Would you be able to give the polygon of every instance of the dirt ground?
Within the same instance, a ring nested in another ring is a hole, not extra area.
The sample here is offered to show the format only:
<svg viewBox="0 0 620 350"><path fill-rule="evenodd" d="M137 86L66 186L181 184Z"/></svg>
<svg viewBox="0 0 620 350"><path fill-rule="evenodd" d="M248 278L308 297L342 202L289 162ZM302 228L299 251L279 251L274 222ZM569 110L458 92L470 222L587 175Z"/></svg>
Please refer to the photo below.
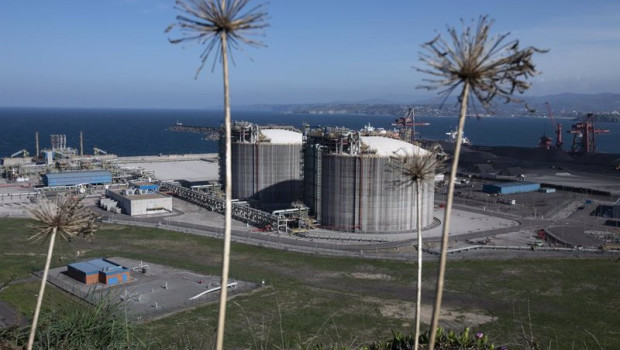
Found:
<svg viewBox="0 0 620 350"><path fill-rule="evenodd" d="M18 312L11 306L5 302L0 301L0 329L11 326L25 323L26 321L25 317Z"/></svg>
<svg viewBox="0 0 620 350"><path fill-rule="evenodd" d="M465 311L447 307L442 309L440 317L442 322L443 327L450 329L461 329L465 327L474 327L497 320L496 318L484 314L482 310L473 310ZM392 300L378 300L382 305L379 312L385 317L398 318L404 321L411 321L411 315L415 314L415 304L412 302L407 302ZM432 313L432 305L427 304L423 304L421 308L421 323L430 325ZM403 326L408 326L408 323L404 323Z"/></svg>

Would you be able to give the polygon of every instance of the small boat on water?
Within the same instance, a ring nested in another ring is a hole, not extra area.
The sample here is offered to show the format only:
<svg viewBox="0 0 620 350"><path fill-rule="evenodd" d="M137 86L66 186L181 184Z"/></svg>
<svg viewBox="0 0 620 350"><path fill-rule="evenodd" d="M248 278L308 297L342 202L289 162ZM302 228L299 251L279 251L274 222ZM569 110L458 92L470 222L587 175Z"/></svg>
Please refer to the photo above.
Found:
<svg viewBox="0 0 620 350"><path fill-rule="evenodd" d="M367 134L377 133L380 134L385 134L388 132L383 128L377 128L373 127L369 122L368 124L363 127L365 128L360 129L360 132Z"/></svg>
<svg viewBox="0 0 620 350"><path fill-rule="evenodd" d="M448 135L447 141L452 143L456 143L457 134L457 130L455 129L451 131L446 133L446 135ZM462 137L462 144L467 145L471 145L471 143L469 139L463 134Z"/></svg>

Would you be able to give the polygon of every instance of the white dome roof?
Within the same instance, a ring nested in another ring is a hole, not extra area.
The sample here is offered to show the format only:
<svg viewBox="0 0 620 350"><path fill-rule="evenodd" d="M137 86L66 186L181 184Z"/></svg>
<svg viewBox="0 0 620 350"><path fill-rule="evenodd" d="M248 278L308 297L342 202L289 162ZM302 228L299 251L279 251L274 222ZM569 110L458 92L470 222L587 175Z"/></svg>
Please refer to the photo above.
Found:
<svg viewBox="0 0 620 350"><path fill-rule="evenodd" d="M382 156L394 156L417 155L426 155L428 151L415 145L400 140L379 136L361 136L361 142L372 150L376 151L376 154Z"/></svg>
<svg viewBox="0 0 620 350"><path fill-rule="evenodd" d="M280 129L261 129L260 131L263 135L269 139L271 144L302 144L302 134L298 132L288 130Z"/></svg>

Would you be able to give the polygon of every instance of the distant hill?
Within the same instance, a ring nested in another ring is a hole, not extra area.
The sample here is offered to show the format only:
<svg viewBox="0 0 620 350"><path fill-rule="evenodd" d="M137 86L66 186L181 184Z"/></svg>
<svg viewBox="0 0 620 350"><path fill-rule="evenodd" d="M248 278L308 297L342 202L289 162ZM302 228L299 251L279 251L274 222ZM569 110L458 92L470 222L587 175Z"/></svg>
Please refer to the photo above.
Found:
<svg viewBox="0 0 620 350"><path fill-rule="evenodd" d="M620 94L614 93L585 94L569 93L563 93L562 94L534 97L528 97L527 100L530 105L535 108L539 107L545 110L544 103L549 102L552 108L553 112L562 113L567 113L576 112L585 113L589 112L596 113L620 111Z"/></svg>
<svg viewBox="0 0 620 350"><path fill-rule="evenodd" d="M554 117L578 117L590 112L610 116L604 118L609 121L618 120L614 116L620 114L620 94L614 93L583 94L573 93L562 93L557 95L535 96L517 96L524 103L503 103L499 98L489 110L485 110L478 104L469 110L469 114L494 115L519 117L538 116L544 116L548 114L545 102L549 102ZM385 103L385 99L368 99L364 101L349 103L297 104L275 105L253 105L244 107L253 109L277 111L285 113L308 114L346 114L379 115L402 116L407 107L416 107L416 114L428 116L454 116L458 115L457 96L451 96L447 99L443 100L437 97L430 99L419 98L417 103L408 104L398 103Z"/></svg>

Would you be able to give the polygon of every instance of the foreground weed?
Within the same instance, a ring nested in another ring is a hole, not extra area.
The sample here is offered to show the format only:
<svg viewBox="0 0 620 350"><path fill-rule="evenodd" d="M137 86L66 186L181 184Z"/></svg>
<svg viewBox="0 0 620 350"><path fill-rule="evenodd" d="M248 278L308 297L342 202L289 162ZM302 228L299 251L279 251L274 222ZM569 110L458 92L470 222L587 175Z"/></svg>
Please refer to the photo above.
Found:
<svg viewBox="0 0 620 350"><path fill-rule="evenodd" d="M55 309L42 314L41 321L36 333L35 342L31 345L35 349L62 349L71 350L94 349L145 349L145 344L136 334L133 325L127 322L124 314L117 304L103 300L93 307L83 305L69 311ZM16 349L23 349L30 331L29 327L14 327L0 332L0 344L7 344Z"/></svg>
<svg viewBox="0 0 620 350"><path fill-rule="evenodd" d="M35 241L48 239L50 241L44 270L28 342L27 349L31 350L33 345L38 322L53 251L57 233L66 239L78 236L86 237L90 238L97 229L99 220L97 216L88 209L82 205L80 199L69 196L60 196L59 194L54 202L43 200L33 207L28 209L29 214L38 222L34 227L37 230L29 238Z"/></svg>
<svg viewBox="0 0 620 350"><path fill-rule="evenodd" d="M454 194L454 189L470 93L486 108L497 97L508 102L517 100L513 97L514 92L524 93L531 85L525 80L537 73L532 58L533 54L542 51L532 47L520 49L518 40L503 42L509 34L490 37L489 32L493 22L486 16L481 16L477 23L466 27L463 22L463 31L459 34L455 28L448 27L448 39L439 36L423 45L425 52L420 54L420 60L428 67L418 70L433 77L425 80L427 84L419 87L430 90L440 90L439 94L444 96L444 101L455 89L462 87L459 98L460 108L459 120L453 160L450 174L442 235L440 262L438 272L435 302L432 317L429 350L433 348L438 325L443 293L451 213Z"/></svg>
<svg viewBox="0 0 620 350"><path fill-rule="evenodd" d="M227 286L229 270L232 214L232 172L231 139L231 113L229 91L229 77L228 62L230 49L239 49L241 44L246 44L252 46L264 46L261 41L249 39L250 36L255 35L268 25L266 21L267 13L262 10L263 4L252 8L247 7L249 0L176 0L177 7L183 14L177 16L178 22L168 27L167 32L176 26L181 32L181 38L170 40L171 43L194 42L206 45L201 57L202 63L196 74L198 74L214 50L215 56L214 65L218 60L222 63L224 90L225 122L225 210L224 241L221 286ZM223 287L220 293L220 304L216 346L218 350L223 349L223 343L227 297L227 288Z"/></svg>

